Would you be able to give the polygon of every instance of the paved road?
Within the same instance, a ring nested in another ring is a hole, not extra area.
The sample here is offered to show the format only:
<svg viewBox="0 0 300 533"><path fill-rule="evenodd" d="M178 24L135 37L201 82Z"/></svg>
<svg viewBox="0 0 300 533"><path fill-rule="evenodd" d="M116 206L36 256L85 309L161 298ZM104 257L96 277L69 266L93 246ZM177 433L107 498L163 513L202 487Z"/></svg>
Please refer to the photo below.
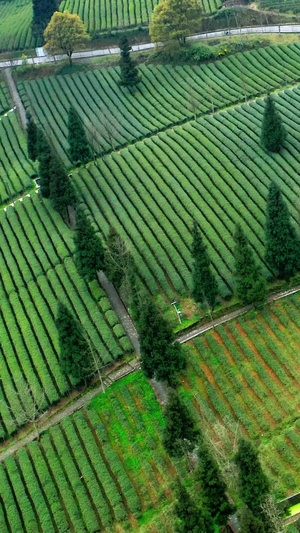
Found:
<svg viewBox="0 0 300 533"><path fill-rule="evenodd" d="M286 24L284 25L275 25L252 27L237 29L232 29L228 32L223 30L219 31L202 33L188 37L188 40L197 40L230 35L237 35L263 33L300 33L300 24ZM93 57L106 56L117 54L121 51L117 46L113 48L111 48L79 52L74 52L72 58L75 59L80 59ZM53 62L67 59L67 57L64 53L63 55L56 55L55 58L51 56L28 58L27 60L29 64L37 64ZM4 68L18 66L22 65L22 59L17 60L8 60L0 63L0 68ZM132 51L140 51L152 49L155 47L154 42L132 46Z"/></svg>

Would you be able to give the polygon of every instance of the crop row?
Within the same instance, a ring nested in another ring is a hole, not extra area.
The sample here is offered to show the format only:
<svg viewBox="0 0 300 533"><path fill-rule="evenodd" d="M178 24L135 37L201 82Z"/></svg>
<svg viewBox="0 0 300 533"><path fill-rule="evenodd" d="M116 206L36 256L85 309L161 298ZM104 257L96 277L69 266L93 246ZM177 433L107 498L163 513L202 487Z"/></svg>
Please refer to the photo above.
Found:
<svg viewBox="0 0 300 533"><path fill-rule="evenodd" d="M96 348L104 365L121 356L124 350L130 349L130 344L104 292L96 281L88 287L78 274L72 258L73 244L71 234L57 214L53 215L46 201L42 204L35 193L30 199L26 197L23 202L17 202L14 208L10 208L1 216L1 247L0 256L3 267L0 285L1 377L1 438L14 431L24 410L19 397L27 381L38 396L40 390L45 390L45 406L57 400L68 391L72 383L60 373L58 341L55 320L58 298L67 305L82 324L88 336ZM28 410L32 404L29 397L28 402Z"/></svg>
<svg viewBox="0 0 300 533"><path fill-rule="evenodd" d="M30 532L74 531L78 532L111 531L114 523L131 520L132 525L137 525L136 518L170 494L165 492L174 475L174 468L167 458L161 444L162 420L160 414L160 407L149 384L141 374L136 374L111 387L105 396L95 398L93 409L82 411L66 419L41 437L40 441L32 443L0 465L0 498L1 502L0 523L1 533ZM109 418L109 425L103 424L102 417ZM182 467L179 461L178 474Z"/></svg>
<svg viewBox="0 0 300 533"><path fill-rule="evenodd" d="M38 40L33 37L31 28L32 14L32 4L30 0L5 0L0 2L0 50L5 51L5 50L18 49L33 48L39 44Z"/></svg>
<svg viewBox="0 0 300 533"><path fill-rule="evenodd" d="M4 114L5 112L9 110L11 106L10 101L8 90L5 83L4 82L0 82L0 116Z"/></svg>
<svg viewBox="0 0 300 533"><path fill-rule="evenodd" d="M26 191L33 188L32 176L36 175L36 171L34 167L27 157L27 151L26 140L20 126L15 112L11 112L4 116L0 119L0 150L1 154L0 163L0 204L6 203L13 198L20 195ZM1 100L1 105L5 105L7 109L7 103L5 104L5 100ZM0 99L2 94L6 93L0 93Z"/></svg>
<svg viewBox="0 0 300 533"><path fill-rule="evenodd" d="M128 90L120 90L118 69L113 67L83 74L45 78L19 84L18 88L24 104L33 114L36 119L46 130L50 130L58 152L66 165L70 165L67 153L67 117L69 106L74 104L86 126L94 148L99 154L166 129L172 124L179 124L188 119L205 114L265 93L269 90L298 81L300 64L299 45L273 46L230 56L221 61L193 67L187 65L178 67L145 65L140 66L142 80L133 96Z"/></svg>

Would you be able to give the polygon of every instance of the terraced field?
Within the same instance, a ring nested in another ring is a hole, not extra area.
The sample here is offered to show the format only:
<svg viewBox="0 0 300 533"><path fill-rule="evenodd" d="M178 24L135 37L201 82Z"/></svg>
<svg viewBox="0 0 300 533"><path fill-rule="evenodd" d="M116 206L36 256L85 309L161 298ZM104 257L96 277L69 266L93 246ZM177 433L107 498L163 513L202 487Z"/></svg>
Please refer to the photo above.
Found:
<svg viewBox="0 0 300 533"><path fill-rule="evenodd" d="M99 287L97 282L87 286L78 274L72 258L73 248L72 233L56 213L51 210L47 201L42 202L34 192L31 197L15 203L15 207L1 212L0 216L1 228L0 233L1 247L0 254L2 267L0 286L0 333L1 341L0 360L1 372L0 395L0 440L12 433L21 422L25 412L32 412L32 399L25 398L25 406L19 398L27 382L38 398L41 391L45 391L44 408L56 401L76 383L62 375L59 364L59 353L57 329L54 322L57 310L58 298L69 307L85 329L87 335L96 348L104 364L113 361L130 348L130 344L105 294Z"/></svg>
<svg viewBox="0 0 300 533"><path fill-rule="evenodd" d="M0 51L4 51L14 49L18 49L33 48L39 44L37 39L33 38L31 29L32 11L32 4L30 0L1 0L0 5Z"/></svg>
<svg viewBox="0 0 300 533"><path fill-rule="evenodd" d="M300 422L299 418L300 396L299 386L300 372L299 350L300 342L300 294L275 303L258 314L233 321L195 339L186 346L189 364L182 391L183 395L193 408L196 416L200 414L209 426L213 427L215 420L238 420L250 438L257 439L261 442L260 450L264 465L278 493L283 497L286 492L292 493L297 491L300 482L299 445Z"/></svg>
<svg viewBox="0 0 300 533"><path fill-rule="evenodd" d="M172 533L171 523L163 508L159 518L155 519L162 505L166 506L171 496L169 487L176 473L183 473L181 462L172 465L161 445L161 432L164 424L160 407L148 382L140 373L135 373L109 388L105 396L98 396L92 403L91 407L65 419L62 423L43 435L39 441L30 444L0 465L0 533L73 531L77 532L124 532L131 525L130 530L152 533Z"/></svg>
<svg viewBox="0 0 300 533"><path fill-rule="evenodd" d="M160 66L141 66L142 82L134 95L118 86L119 73L117 68L103 69L71 76L57 76L18 84L18 89L26 108L30 110L44 128L50 130L57 150L66 165L70 165L67 153L67 113L71 103L77 108L93 141L93 148L99 153L104 152L145 137L184 121L257 96L289 83L295 83L300 77L300 44L283 46L272 46L230 56L224 60L200 66L181 66L176 68Z"/></svg>

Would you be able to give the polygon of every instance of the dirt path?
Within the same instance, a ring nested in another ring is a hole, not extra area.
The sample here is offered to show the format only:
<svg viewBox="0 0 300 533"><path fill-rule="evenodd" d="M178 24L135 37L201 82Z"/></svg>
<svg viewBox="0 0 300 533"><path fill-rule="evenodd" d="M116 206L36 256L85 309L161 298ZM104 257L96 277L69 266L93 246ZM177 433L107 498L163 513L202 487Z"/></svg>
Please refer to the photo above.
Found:
<svg viewBox="0 0 300 533"><path fill-rule="evenodd" d="M97 275L100 284L105 291L109 299L111 304L131 342L138 357L140 356L140 346L139 342L138 333L134 324L126 308L114 286L107 278L103 271L99 271Z"/></svg>
<svg viewBox="0 0 300 533"><path fill-rule="evenodd" d="M26 116L26 112L21 99L18 92L14 81L9 68L4 69L4 75L8 86L13 103L16 107L19 115L22 128L25 130L27 121Z"/></svg>

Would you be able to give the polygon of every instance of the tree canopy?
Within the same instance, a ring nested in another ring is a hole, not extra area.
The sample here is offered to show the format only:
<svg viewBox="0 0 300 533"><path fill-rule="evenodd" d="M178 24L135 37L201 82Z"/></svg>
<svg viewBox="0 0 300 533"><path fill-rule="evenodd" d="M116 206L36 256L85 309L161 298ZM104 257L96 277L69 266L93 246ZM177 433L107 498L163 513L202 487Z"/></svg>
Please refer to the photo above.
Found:
<svg viewBox="0 0 300 533"><path fill-rule="evenodd" d="M88 142L84 126L82 121L76 109L72 105L69 110L68 117L68 131L69 153L71 161L76 164L84 164L91 160L93 156L92 150Z"/></svg>
<svg viewBox="0 0 300 533"><path fill-rule="evenodd" d="M33 6L33 17L32 24L33 34L38 37L42 37L43 33L51 18L54 13L58 7L59 2L56 0L32 0Z"/></svg>
<svg viewBox="0 0 300 533"><path fill-rule="evenodd" d="M75 247L75 263L79 273L85 280L87 282L92 281L96 276L98 271L103 268L104 256L104 251L101 240L97 235L91 223L82 209L78 209L76 213L76 231L74 239Z"/></svg>
<svg viewBox="0 0 300 533"><path fill-rule="evenodd" d="M267 203L266 226L266 253L265 255L266 261L270 268L276 275L280 279L288 279L300 268L300 241L296 234L296 232L290 221L290 216L286 205L284 201L279 187L275 183L271 183L269 189Z"/></svg>
<svg viewBox="0 0 300 533"><path fill-rule="evenodd" d="M83 22L77 14L71 14L67 11L61 12L56 11L52 16L50 21L44 33L44 37L46 42L45 47L50 53L55 53L59 51L64 53L68 56L70 65L72 65L72 55L75 49L80 45L85 43L90 39Z"/></svg>
<svg viewBox="0 0 300 533"><path fill-rule="evenodd" d="M179 343L174 341L174 335L171 327L166 321L149 296L145 294L142 303L138 322L138 326L140 341L142 368L146 377L164 381L172 385L176 380L176 373L185 367L185 355Z"/></svg>
<svg viewBox="0 0 300 533"><path fill-rule="evenodd" d="M140 78L136 64L136 63L130 56L131 47L128 42L127 36L123 36L119 43L119 47L121 51L120 56L120 60L119 64L120 70L120 82L119 82L121 86L130 87L134 87L140 82Z"/></svg>
<svg viewBox="0 0 300 533"><path fill-rule="evenodd" d="M50 182L50 198L53 206L61 215L66 221L68 218L68 207L75 207L77 202L77 196L74 188L61 161L56 154L53 153L51 159L49 166Z"/></svg>
<svg viewBox="0 0 300 533"><path fill-rule="evenodd" d="M214 533L214 528L211 516L210 516L209 512L199 508L193 500L184 485L183 485L178 478L175 493L177 500L174 509L178 519L176 526L177 533Z"/></svg>
<svg viewBox="0 0 300 533"><path fill-rule="evenodd" d="M69 310L63 303L59 302L56 323L59 338L60 356L60 363L61 369L64 374L71 374L76 379L82 379L86 377L88 365L89 349L80 324Z"/></svg>
<svg viewBox="0 0 300 533"><path fill-rule="evenodd" d="M152 14L152 18L150 24L149 31L152 42L157 42L173 40L178 40L180 44L184 43L187 36L201 29L202 21L202 12L200 2L197 0L161 0L155 7Z"/></svg>
<svg viewBox="0 0 300 533"><path fill-rule="evenodd" d="M181 399L177 391L170 389L168 395L168 402L164 412L166 423L163 434L163 443L170 456L182 456L184 451L192 451L198 441L200 434L188 409Z"/></svg>
<svg viewBox="0 0 300 533"><path fill-rule="evenodd" d="M260 266L256 264L253 253L251 249L248 241L240 225L237 223L234 237L235 241L234 255L235 265L236 294L240 301L245 304L259 304L265 301L267 292L266 281L262 273Z"/></svg>
<svg viewBox="0 0 300 533"><path fill-rule="evenodd" d="M261 132L261 144L264 149L271 152L279 152L286 138L286 132L282 123L281 117L276 109L275 104L270 94L265 100L265 107L263 117Z"/></svg>
<svg viewBox="0 0 300 533"><path fill-rule="evenodd" d="M27 123L26 127L27 137L27 147L28 157L34 162L37 158L38 154L37 147L37 143L38 129L30 113L27 113Z"/></svg>
<svg viewBox="0 0 300 533"><path fill-rule="evenodd" d="M50 194L50 165L52 160L53 152L52 148L47 139L44 132L38 127L37 135L36 148L37 156L39 163L40 192L41 196L45 198L49 198Z"/></svg>
<svg viewBox="0 0 300 533"><path fill-rule="evenodd" d="M205 244L204 244L199 225L195 220L193 226L193 232L192 255L194 261L193 268L193 284L192 295L196 302L206 303L212 310L217 302L218 288L216 279L213 273L212 273L210 261Z"/></svg>

